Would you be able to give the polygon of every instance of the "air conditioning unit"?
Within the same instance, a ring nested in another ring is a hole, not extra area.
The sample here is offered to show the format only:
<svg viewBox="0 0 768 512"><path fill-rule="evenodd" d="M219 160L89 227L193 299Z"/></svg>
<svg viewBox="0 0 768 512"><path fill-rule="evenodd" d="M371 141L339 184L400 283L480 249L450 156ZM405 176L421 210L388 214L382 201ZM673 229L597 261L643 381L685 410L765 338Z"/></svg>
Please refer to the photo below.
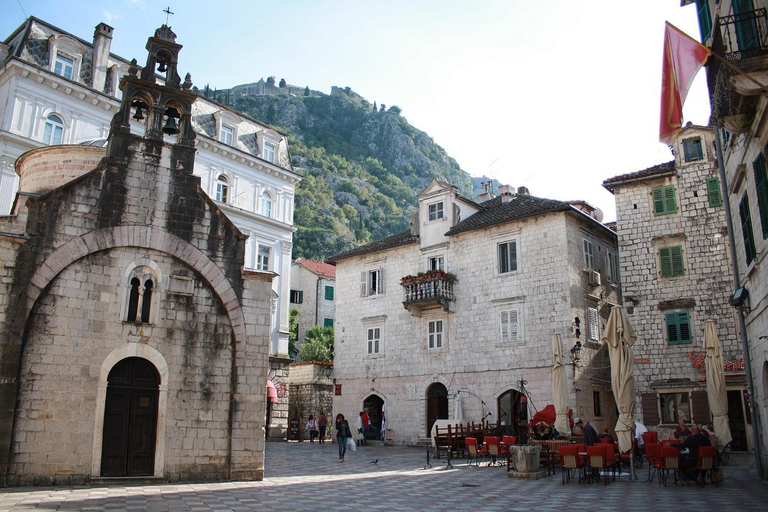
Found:
<svg viewBox="0 0 768 512"><path fill-rule="evenodd" d="M601 275L599 272L595 271L591 271L588 275L589 283L590 285L595 286L600 286L601 284Z"/></svg>

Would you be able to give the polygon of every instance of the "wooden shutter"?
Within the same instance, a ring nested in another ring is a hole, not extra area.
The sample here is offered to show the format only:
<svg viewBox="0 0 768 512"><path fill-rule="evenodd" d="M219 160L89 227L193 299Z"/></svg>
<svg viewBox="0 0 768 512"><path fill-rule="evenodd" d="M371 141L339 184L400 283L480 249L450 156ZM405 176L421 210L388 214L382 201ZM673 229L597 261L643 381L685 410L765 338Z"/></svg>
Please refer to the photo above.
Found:
<svg viewBox="0 0 768 512"><path fill-rule="evenodd" d="M698 18L701 36L701 40L704 42L708 39L711 34L712 26L712 21L709 8L709 0L696 0Z"/></svg>
<svg viewBox="0 0 768 512"><path fill-rule="evenodd" d="M750 264L755 257L756 253L749 207L748 197L745 193L740 203L739 208L740 217L747 264Z"/></svg>
<svg viewBox="0 0 768 512"><path fill-rule="evenodd" d="M654 207L654 214L659 215L664 213L664 206L663 187L657 187L652 190L652 196Z"/></svg>
<svg viewBox="0 0 768 512"><path fill-rule="evenodd" d="M661 277L672 277L672 267L671 248L667 247L659 248L659 253L661 272Z"/></svg>
<svg viewBox="0 0 768 512"><path fill-rule="evenodd" d="M599 340L599 336L598 313L595 308L588 308L588 321L589 335L589 339L597 341Z"/></svg>
<svg viewBox="0 0 768 512"><path fill-rule="evenodd" d="M364 297L368 296L368 286L367 280L368 272L362 270L361 275L361 296Z"/></svg>
<svg viewBox="0 0 768 512"><path fill-rule="evenodd" d="M382 295L385 291L384 286L384 270L385 269L381 268L378 270L379 282L378 293Z"/></svg>
<svg viewBox="0 0 768 512"><path fill-rule="evenodd" d="M707 181L707 193L710 207L718 207L722 205L722 200L721 193L720 182L718 178L708 178Z"/></svg>
<svg viewBox="0 0 768 512"><path fill-rule="evenodd" d="M508 342L510 339L510 311L505 310L500 312L500 334L502 342Z"/></svg>
<svg viewBox="0 0 768 512"><path fill-rule="evenodd" d="M691 391L691 407L692 421L697 424L707 424L711 421L707 395L707 391Z"/></svg>
<svg viewBox="0 0 768 512"><path fill-rule="evenodd" d="M664 188L663 192L664 194L664 207L665 213L672 213L677 211L676 201L675 186L668 186Z"/></svg>
<svg viewBox="0 0 768 512"><path fill-rule="evenodd" d="M768 179L766 176L766 165L764 156L761 153L753 163L756 192L758 203L758 207L761 220L762 234L764 239L768 237Z"/></svg>
<svg viewBox="0 0 768 512"><path fill-rule="evenodd" d="M516 242L514 241L509 242L510 260L510 266L509 271L517 271L517 261Z"/></svg>
<svg viewBox="0 0 768 512"><path fill-rule="evenodd" d="M683 261L682 246L675 246L670 248L671 272L671 276L681 276L685 274Z"/></svg>
<svg viewBox="0 0 768 512"><path fill-rule="evenodd" d="M510 341L520 341L519 318L519 314L518 310L509 310L509 337Z"/></svg>
<svg viewBox="0 0 768 512"><path fill-rule="evenodd" d="M641 401L644 423L647 426L653 426L661 424L658 406L658 399L656 393L643 393L641 396Z"/></svg>
<svg viewBox="0 0 768 512"><path fill-rule="evenodd" d="M680 338L678 328L678 313L667 313L665 316L665 320L667 331L667 340L669 344L677 344L680 342Z"/></svg>
<svg viewBox="0 0 768 512"><path fill-rule="evenodd" d="M693 139L683 140L684 158L684 162L690 162L693 158L694 151L693 144Z"/></svg>

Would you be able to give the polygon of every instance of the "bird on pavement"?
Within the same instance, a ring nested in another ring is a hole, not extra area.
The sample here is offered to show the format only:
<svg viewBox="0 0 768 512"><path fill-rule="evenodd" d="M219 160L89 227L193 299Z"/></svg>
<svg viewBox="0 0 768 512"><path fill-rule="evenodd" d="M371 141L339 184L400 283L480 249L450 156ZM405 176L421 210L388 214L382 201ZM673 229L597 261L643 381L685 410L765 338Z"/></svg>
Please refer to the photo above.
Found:
<svg viewBox="0 0 768 512"><path fill-rule="evenodd" d="M369 463L376 464L378 463L378 459L376 459L372 461Z"/></svg>

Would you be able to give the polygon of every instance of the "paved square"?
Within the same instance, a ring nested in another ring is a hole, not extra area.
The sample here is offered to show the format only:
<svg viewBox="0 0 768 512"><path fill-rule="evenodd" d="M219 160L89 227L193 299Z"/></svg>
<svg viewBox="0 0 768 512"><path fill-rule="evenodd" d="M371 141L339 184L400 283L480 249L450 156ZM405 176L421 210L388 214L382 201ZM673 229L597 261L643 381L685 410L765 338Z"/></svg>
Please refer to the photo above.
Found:
<svg viewBox="0 0 768 512"><path fill-rule="evenodd" d="M345 463L339 463L336 444L267 443L266 478L261 482L241 482L128 486L110 486L6 489L0 490L0 510L70 510L103 511L107 510L194 511L327 511L331 509L405 511L448 510L511 511L584 509L589 511L766 510L768 501L768 486L758 479L750 456L737 454L724 469L725 481L718 487L678 487L670 482L667 488L643 480L647 477L647 465L639 473L639 481L632 483L626 477L608 484L561 484L560 473L537 481L509 479L503 467L468 467L463 460L455 460L454 470L444 470L446 460L432 459L433 468L424 470L424 449L375 445L348 452Z"/></svg>

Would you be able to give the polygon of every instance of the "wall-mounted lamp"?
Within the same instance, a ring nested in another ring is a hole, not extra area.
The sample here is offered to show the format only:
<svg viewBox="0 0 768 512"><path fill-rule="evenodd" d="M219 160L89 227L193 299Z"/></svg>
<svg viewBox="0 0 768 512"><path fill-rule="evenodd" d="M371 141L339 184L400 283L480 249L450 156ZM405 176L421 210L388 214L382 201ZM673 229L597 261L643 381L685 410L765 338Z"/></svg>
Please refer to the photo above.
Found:
<svg viewBox="0 0 768 512"><path fill-rule="evenodd" d="M333 365L323 365L321 369L322 374L325 378L330 379L333 373L334 368Z"/></svg>
<svg viewBox="0 0 768 512"><path fill-rule="evenodd" d="M573 365L576 367L580 361L580 356L582 349L581 341L577 340L573 347L572 347L570 351Z"/></svg>
<svg viewBox="0 0 768 512"><path fill-rule="evenodd" d="M624 306L626 310L629 314L632 314L634 310L634 307L638 305L640 302L638 299L632 296L627 296L624 300Z"/></svg>

